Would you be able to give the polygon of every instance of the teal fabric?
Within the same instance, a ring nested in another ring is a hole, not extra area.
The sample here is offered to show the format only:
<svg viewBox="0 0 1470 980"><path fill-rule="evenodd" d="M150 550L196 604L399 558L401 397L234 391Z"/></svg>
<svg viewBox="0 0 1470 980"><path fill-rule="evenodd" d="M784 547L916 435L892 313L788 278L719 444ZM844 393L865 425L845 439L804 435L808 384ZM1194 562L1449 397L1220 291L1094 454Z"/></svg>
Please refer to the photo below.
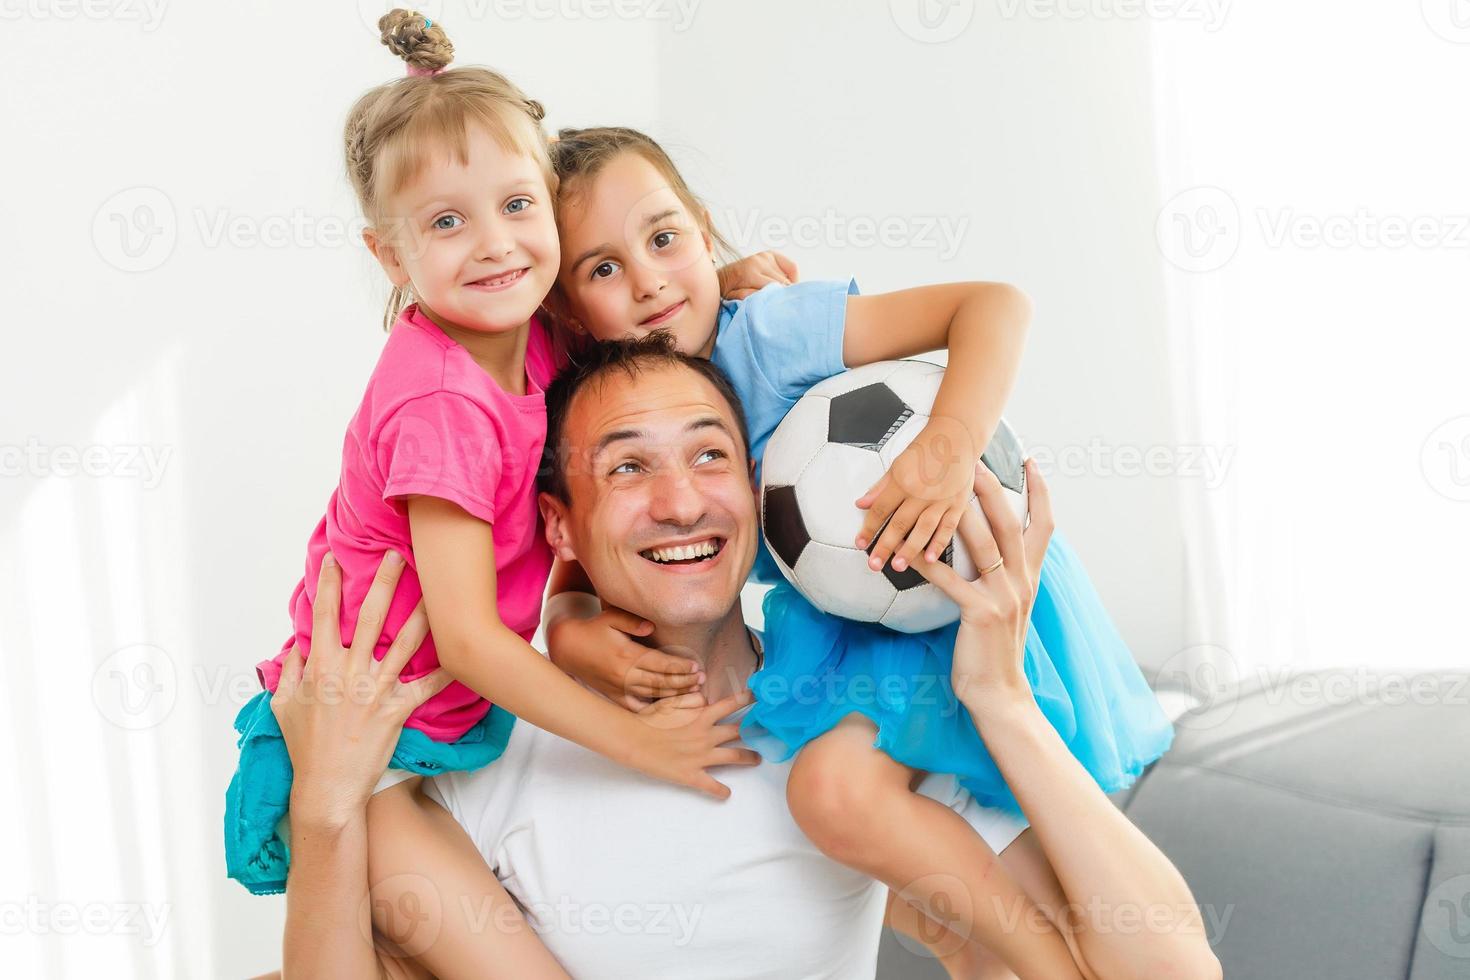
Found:
<svg viewBox="0 0 1470 980"><path fill-rule="evenodd" d="M876 625L845 620L819 611L783 580L765 596L765 667L750 679L756 700L742 722L742 739L768 759L784 760L855 712L870 718L877 729L875 745L896 760L920 771L953 774L980 804L1019 814L1022 810L951 685L952 657L958 623L918 635L901 633ZM1073 755L1106 793L1127 787L1171 746L1175 731L1103 605L1080 559L1062 534L1055 531L1044 559L1024 651L1024 671L1036 703Z"/></svg>
<svg viewBox="0 0 1470 980"><path fill-rule="evenodd" d="M261 691L239 711L234 725L239 735L240 758L226 793L224 836L227 873L255 895L283 893L290 859L289 844L277 833L277 825L288 809L293 773L283 736L270 705L271 691ZM495 705L485 716L456 743L437 743L418 729L403 728L389 766L429 776L448 771L471 771L489 764L502 755L515 722L515 716Z"/></svg>

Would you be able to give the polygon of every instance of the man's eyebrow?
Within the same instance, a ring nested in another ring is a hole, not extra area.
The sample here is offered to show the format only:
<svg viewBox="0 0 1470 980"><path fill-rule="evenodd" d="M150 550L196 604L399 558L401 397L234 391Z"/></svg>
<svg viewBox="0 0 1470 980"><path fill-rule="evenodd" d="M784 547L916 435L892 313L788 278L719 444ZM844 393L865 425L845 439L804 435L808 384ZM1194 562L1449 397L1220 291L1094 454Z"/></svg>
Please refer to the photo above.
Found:
<svg viewBox="0 0 1470 980"><path fill-rule="evenodd" d="M585 251L570 264L570 269L574 274L581 265L598 254L612 250L612 244L604 242ZM680 208L669 208L659 212L646 216L640 227L640 231L680 213Z"/></svg>
<svg viewBox="0 0 1470 980"><path fill-rule="evenodd" d="M641 439L648 435L645 429L619 429L607 432L599 440L592 454L594 459L605 453L610 446L616 442ZM709 428L715 428L721 431L734 442L734 437L728 424L717 415L703 415L691 420L684 428L684 433L690 433Z"/></svg>

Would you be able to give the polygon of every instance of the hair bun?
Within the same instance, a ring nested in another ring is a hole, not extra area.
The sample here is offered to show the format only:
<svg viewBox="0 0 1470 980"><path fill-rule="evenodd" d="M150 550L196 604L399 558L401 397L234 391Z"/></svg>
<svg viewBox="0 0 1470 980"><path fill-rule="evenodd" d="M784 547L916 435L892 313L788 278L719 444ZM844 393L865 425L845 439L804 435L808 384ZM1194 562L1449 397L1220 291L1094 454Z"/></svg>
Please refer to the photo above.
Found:
<svg viewBox="0 0 1470 980"><path fill-rule="evenodd" d="M418 69L426 73L445 68L453 58L454 48L441 26L418 12L396 7L378 20L381 42L408 64L411 69Z"/></svg>

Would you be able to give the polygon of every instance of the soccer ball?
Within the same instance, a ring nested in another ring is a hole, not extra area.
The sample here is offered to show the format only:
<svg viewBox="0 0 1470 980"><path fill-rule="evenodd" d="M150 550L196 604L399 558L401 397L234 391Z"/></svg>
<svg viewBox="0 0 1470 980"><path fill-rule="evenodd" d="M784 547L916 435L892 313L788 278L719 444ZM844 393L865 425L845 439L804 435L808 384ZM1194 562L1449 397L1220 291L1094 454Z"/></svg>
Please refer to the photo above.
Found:
<svg viewBox="0 0 1470 980"><path fill-rule="evenodd" d="M941 366L915 359L868 364L820 382L799 400L770 437L762 461L762 523L768 547L787 580L819 609L845 618L879 624L908 634L952 624L959 616L958 606L911 567L896 573L888 563L880 573L868 568L868 554L853 545L866 513L852 503L875 483L925 426L945 370ZM999 479L1018 518L1027 521L1024 451L1014 431L1003 420L981 459ZM969 581L976 578L977 570L956 534L941 558ZM969 505L979 513L979 501L972 497Z"/></svg>

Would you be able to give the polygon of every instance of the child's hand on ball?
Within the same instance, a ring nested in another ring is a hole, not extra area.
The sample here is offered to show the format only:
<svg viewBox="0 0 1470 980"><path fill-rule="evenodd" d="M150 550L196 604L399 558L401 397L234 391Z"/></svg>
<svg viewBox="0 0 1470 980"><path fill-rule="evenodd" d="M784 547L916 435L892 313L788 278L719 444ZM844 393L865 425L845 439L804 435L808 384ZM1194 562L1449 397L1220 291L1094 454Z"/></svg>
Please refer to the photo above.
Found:
<svg viewBox="0 0 1470 980"><path fill-rule="evenodd" d="M958 420L934 416L909 446L895 460L888 472L855 503L857 507L868 511L854 545L866 551L881 527L882 531L870 553L869 568L880 572L891 556L894 570L902 572L922 554L930 562L937 561L949 544L973 494L973 480L979 453L967 430Z"/></svg>

